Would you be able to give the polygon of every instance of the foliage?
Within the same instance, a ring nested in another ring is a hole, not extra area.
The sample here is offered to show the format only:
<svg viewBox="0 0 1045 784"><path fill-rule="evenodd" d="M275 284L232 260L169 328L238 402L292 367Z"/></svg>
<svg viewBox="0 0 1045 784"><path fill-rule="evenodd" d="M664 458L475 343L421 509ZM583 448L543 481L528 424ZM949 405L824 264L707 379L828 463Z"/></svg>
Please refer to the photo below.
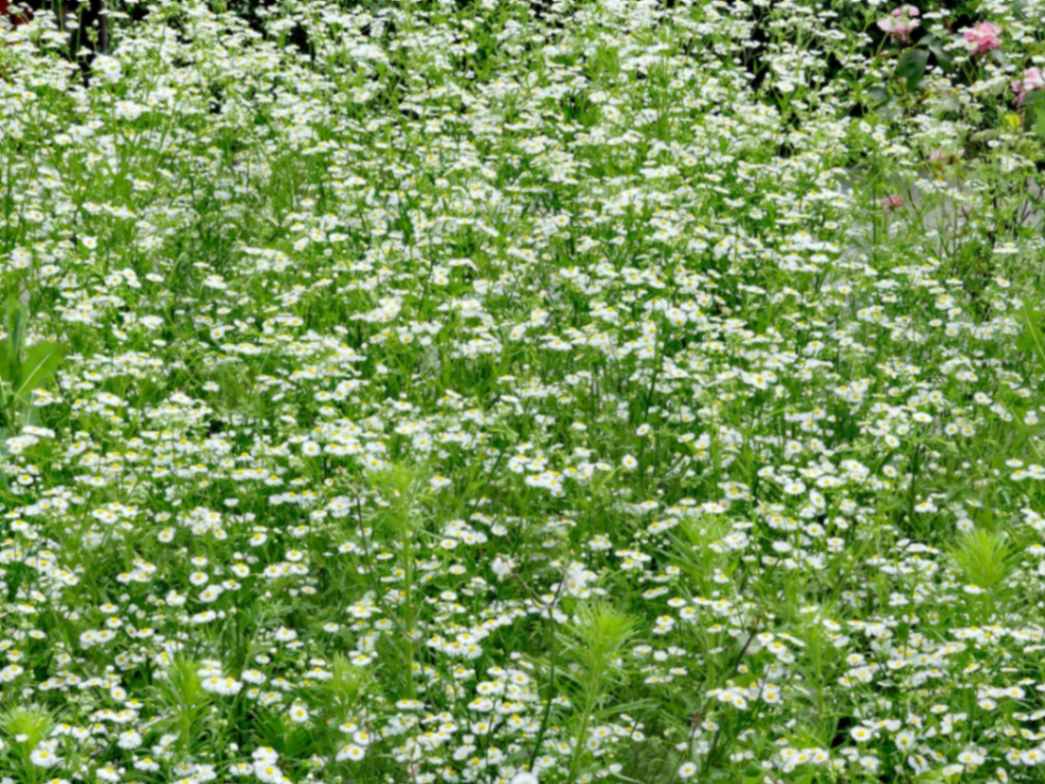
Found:
<svg viewBox="0 0 1045 784"><path fill-rule="evenodd" d="M62 361L64 351L60 345L52 341L38 342L29 347L25 346L27 323L25 308L17 300L11 299L6 305L7 341L0 344L0 429L17 432L22 426L30 421L32 413L32 393L52 381Z"/></svg>
<svg viewBox="0 0 1045 784"><path fill-rule="evenodd" d="M1041 615L1045 602L1045 241L1043 235L1045 8L1041 0L892 3L845 0L410 0L394 3L347 0L113 0L93 39L42 6L17 27L0 20L0 446L0 781L179 782L574 784L597 782L1035 782L1045 768Z"/></svg>

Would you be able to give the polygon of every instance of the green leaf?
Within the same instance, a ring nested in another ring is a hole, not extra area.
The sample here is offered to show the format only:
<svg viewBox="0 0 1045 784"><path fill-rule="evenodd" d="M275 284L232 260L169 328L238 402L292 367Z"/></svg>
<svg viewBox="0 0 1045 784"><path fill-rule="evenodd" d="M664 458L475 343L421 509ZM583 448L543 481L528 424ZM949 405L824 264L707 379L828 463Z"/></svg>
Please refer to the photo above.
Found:
<svg viewBox="0 0 1045 784"><path fill-rule="evenodd" d="M868 95L871 100L871 106L874 108L880 108L890 101L891 96L886 88L880 87L873 87L868 90Z"/></svg>
<svg viewBox="0 0 1045 784"><path fill-rule="evenodd" d="M0 342L0 382L14 383L14 377L15 367L11 356L10 347L5 343Z"/></svg>
<svg viewBox="0 0 1045 784"><path fill-rule="evenodd" d="M52 342L45 342L33 345L27 352L21 370L21 379L15 391L15 397L28 403L31 391L45 385L53 378L64 356L64 350L59 344Z"/></svg>
<svg viewBox="0 0 1045 784"><path fill-rule="evenodd" d="M956 780L955 776L945 774L943 768L924 772L918 775L914 780L920 784L947 784Z"/></svg>
<svg viewBox="0 0 1045 784"><path fill-rule="evenodd" d="M1036 353L1040 361L1045 365L1045 341L1036 322L1041 322L1045 313L1041 311L1032 311L1024 304L1023 312L1025 329L1020 334L1017 342L1021 349L1030 354Z"/></svg>
<svg viewBox="0 0 1045 784"><path fill-rule="evenodd" d="M929 51L922 48L912 48L904 51L900 57L896 69L896 75L904 78L908 89L912 91L918 89L921 81L924 76L928 60Z"/></svg>
<svg viewBox="0 0 1045 784"><path fill-rule="evenodd" d="M18 383L18 377L19 362L24 348L25 330L25 309L15 297L9 297L5 305L5 318L8 335L8 352L10 372L9 380L13 383Z"/></svg>
<svg viewBox="0 0 1045 784"><path fill-rule="evenodd" d="M1045 90L1034 90L1027 94L1025 101L1026 113L1026 123L1040 138L1045 139Z"/></svg>

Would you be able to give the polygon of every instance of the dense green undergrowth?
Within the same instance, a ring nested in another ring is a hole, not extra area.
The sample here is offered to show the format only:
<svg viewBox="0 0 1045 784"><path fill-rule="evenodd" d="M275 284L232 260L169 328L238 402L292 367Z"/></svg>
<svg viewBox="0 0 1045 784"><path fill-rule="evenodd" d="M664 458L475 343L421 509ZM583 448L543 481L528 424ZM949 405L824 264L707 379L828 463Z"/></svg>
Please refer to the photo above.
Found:
<svg viewBox="0 0 1045 784"><path fill-rule="evenodd" d="M111 5L108 50L68 57L68 35L45 10L16 28L0 20L0 300L7 300L0 368L0 782L484 782L1032 782L1045 780L1045 423L1045 241L1042 236L1045 41L1041 0L887 5L880 2L522 2L222 4L191 1Z"/></svg>

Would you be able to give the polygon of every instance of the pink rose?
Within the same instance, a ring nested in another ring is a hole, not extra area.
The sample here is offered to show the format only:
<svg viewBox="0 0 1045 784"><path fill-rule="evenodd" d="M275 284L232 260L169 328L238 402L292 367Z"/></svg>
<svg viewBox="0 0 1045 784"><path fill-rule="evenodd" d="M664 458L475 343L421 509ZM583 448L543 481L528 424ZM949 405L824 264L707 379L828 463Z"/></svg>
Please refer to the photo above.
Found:
<svg viewBox="0 0 1045 784"><path fill-rule="evenodd" d="M906 43L910 41L910 33L921 25L917 17L920 15L918 8L912 5L904 5L893 10L890 15L877 20L877 25L881 30L897 40Z"/></svg>
<svg viewBox="0 0 1045 784"><path fill-rule="evenodd" d="M962 31L965 44L973 55L982 55L1001 46L1001 28L990 22L980 22L972 27L966 28Z"/></svg>
<svg viewBox="0 0 1045 784"><path fill-rule="evenodd" d="M1016 94L1017 104L1022 105L1027 94L1032 91L1045 88L1045 75L1040 68L1034 67L1025 70L1023 77L1012 82L1012 88Z"/></svg>

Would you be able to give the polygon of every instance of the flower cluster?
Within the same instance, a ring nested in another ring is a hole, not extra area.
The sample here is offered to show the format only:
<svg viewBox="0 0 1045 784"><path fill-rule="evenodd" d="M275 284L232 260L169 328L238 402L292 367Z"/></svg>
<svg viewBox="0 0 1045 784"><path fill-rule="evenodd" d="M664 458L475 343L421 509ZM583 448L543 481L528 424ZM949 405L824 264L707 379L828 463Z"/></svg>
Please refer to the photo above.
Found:
<svg viewBox="0 0 1045 784"><path fill-rule="evenodd" d="M1001 29L998 25L985 21L963 30L963 40L972 55L983 55L1001 46Z"/></svg>
<svg viewBox="0 0 1045 784"><path fill-rule="evenodd" d="M879 19L876 24L879 29L898 41L905 43L909 42L911 34L921 26L919 9L915 6L909 4L896 7L886 16Z"/></svg>

